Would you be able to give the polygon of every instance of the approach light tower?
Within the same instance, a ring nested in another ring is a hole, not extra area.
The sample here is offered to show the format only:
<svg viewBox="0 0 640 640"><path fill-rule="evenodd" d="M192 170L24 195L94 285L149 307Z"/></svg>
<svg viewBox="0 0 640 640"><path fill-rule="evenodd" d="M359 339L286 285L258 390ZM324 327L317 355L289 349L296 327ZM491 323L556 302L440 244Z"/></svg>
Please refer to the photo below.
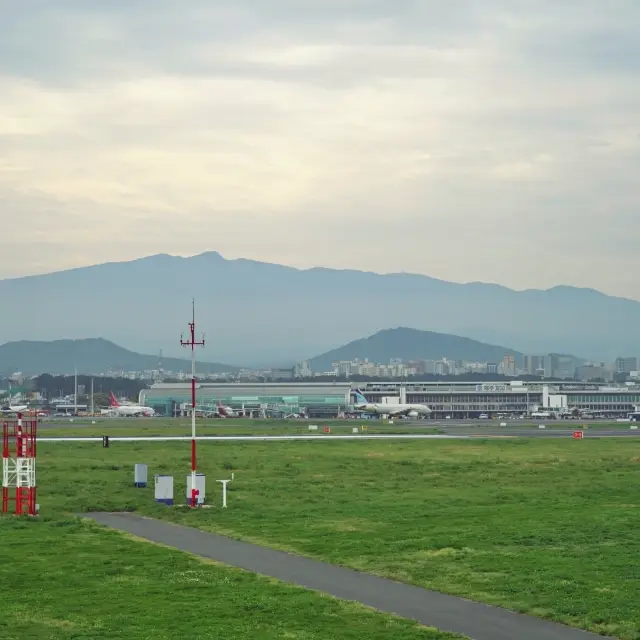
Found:
<svg viewBox="0 0 640 640"><path fill-rule="evenodd" d="M36 454L37 418L23 421L22 413L17 413L17 421L7 421L3 423L3 441L2 446L3 468L2 497L1 513L9 513L10 502L14 502L14 515L37 515L36 502Z"/></svg>
<svg viewBox="0 0 640 640"><path fill-rule="evenodd" d="M195 508L197 504L197 497L198 491L196 488L196 369L195 346L205 346L204 334L202 334L202 341L196 342L195 338L195 301L192 299L192 320L189 324L190 339L184 341L182 335L180 342L183 347L191 347L192 377L191 385L192 405L192 429L191 452L191 507Z"/></svg>

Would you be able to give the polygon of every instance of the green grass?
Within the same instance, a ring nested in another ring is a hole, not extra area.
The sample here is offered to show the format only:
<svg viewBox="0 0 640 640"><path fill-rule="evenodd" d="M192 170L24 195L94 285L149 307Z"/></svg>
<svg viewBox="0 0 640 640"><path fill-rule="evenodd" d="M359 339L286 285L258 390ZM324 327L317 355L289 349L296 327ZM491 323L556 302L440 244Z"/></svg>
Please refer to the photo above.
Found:
<svg viewBox="0 0 640 640"><path fill-rule="evenodd" d="M422 627L408 621L374 612L364 607L195 558L184 553L140 541L77 519L28 521L2 518L0 528L3 550L3 565L0 571L0 637L4 640L91 640L106 639L139 640L174 640L181 637L199 640L252 640L258 639L341 640L454 640L462 637Z"/></svg>
<svg viewBox="0 0 640 640"><path fill-rule="evenodd" d="M153 488L133 489L133 464L148 463L150 474L173 473L177 501L184 500L189 461L189 443L114 443L106 450L98 443L42 443L39 447L39 498L43 520L68 511L136 509L147 514L292 551L446 592L537 615L626 640L640 640L640 572L638 568L640 513L637 480L640 469L640 439L598 439L577 441L570 438L559 440L511 440L362 442L200 443L198 469L207 475L208 501L219 505L220 486L214 480L236 475L229 492L229 508L196 511L158 506L153 501Z"/></svg>

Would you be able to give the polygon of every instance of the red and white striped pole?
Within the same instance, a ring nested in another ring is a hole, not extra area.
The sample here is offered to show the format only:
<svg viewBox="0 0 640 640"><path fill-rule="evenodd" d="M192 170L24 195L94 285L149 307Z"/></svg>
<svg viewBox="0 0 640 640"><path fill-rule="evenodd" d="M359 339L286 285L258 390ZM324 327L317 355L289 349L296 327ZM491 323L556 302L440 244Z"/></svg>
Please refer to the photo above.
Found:
<svg viewBox="0 0 640 640"><path fill-rule="evenodd" d="M8 513L9 494L10 452L9 444L10 434L10 427L8 422L3 422L3 447L2 451L3 463L2 503L2 513Z"/></svg>
<svg viewBox="0 0 640 640"><path fill-rule="evenodd" d="M205 342L204 337L200 342L196 342L195 337L195 301L192 301L192 321L189 325L190 333L190 339L185 341L181 339L181 346L191 346L192 377L191 384L192 418L191 462L191 495L190 506L196 508L198 491L196 487L196 471L197 467L196 446L196 369L195 346L204 346Z"/></svg>
<svg viewBox="0 0 640 640"><path fill-rule="evenodd" d="M17 416L16 439L16 459L24 458L26 454L26 443L23 437L23 428L22 413L18 413ZM23 489L20 481L21 479L19 474L17 474L16 501L16 515L22 515L23 497Z"/></svg>
<svg viewBox="0 0 640 640"><path fill-rule="evenodd" d="M191 469L192 477L191 506L192 508L196 506L197 491L196 486L196 470L197 466L196 443L196 390L195 367L195 363L192 361L192 379L191 383L192 393L192 429L191 452Z"/></svg>

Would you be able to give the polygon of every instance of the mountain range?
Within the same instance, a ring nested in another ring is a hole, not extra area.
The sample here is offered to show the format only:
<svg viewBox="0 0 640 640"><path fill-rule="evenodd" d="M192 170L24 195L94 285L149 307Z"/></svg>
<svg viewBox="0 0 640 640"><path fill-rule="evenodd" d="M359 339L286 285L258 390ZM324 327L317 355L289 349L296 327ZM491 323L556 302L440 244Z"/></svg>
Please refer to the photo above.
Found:
<svg viewBox="0 0 640 640"><path fill-rule="evenodd" d="M7 375L20 370L24 375L53 374L73 374L76 368L79 374L97 374L109 371L140 371L162 369L175 372L191 370L191 362L187 360L134 353L107 340L94 338L77 340L37 341L19 341L0 345L0 375ZM322 354L310 360L311 369L318 373L331 370L332 362L357 359L386 364L393 358L405 360L437 360L444 357L454 360L462 360L499 363L506 354L514 355L517 365L522 364L522 354L510 348L486 344L463 337L406 328L397 328L381 331L369 337L360 339ZM196 361L197 373L237 372L239 368L229 365Z"/></svg>
<svg viewBox="0 0 640 640"><path fill-rule="evenodd" d="M156 353L161 349L169 356L181 357L180 337L191 318L191 299L195 296L197 329L207 331L207 345L197 358L250 366L288 365L390 327L404 326L467 337L492 344L510 344L521 353L542 354L551 352L576 353L593 360L611 360L620 355L637 354L640 302L609 296L591 289L559 286L546 290L515 291L495 284L448 282L421 275L401 273L387 274L322 268L300 269L242 259L227 260L214 251L187 258L162 254L126 262L108 263L36 276L0 280L0 299L10 301L0 319L0 342L101 336L136 352Z"/></svg>
<svg viewBox="0 0 640 640"><path fill-rule="evenodd" d="M130 351L104 339L57 340L49 342L35 341L24 341L12 342L0 345L0 374L8 375L18 370L26 375L37 375L42 373L59 374L73 374L76 369L80 374L105 373L110 370L138 371L155 370L162 366L165 370L191 372L191 360L162 357L161 362L159 356L145 355ZM237 371L237 367L216 363L196 362L197 373L215 373Z"/></svg>

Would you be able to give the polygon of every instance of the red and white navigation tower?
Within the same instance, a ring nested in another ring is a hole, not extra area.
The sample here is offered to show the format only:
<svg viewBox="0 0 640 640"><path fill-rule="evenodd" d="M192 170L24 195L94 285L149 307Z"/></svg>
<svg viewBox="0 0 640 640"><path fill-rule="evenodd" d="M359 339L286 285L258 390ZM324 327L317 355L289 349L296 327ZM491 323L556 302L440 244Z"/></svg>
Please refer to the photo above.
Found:
<svg viewBox="0 0 640 640"><path fill-rule="evenodd" d="M192 304L192 322L189 323L190 339L186 340L180 339L181 346L191 347L192 375L191 387L192 403L192 429L191 452L191 502L190 506L194 509L197 505L197 499L198 491L196 487L196 369L195 346L200 346L204 347L204 333L200 342L196 342L195 337L195 302L193 299Z"/></svg>
<svg viewBox="0 0 640 640"><path fill-rule="evenodd" d="M17 421L3 422L3 443L2 447L3 465L2 500L2 513L8 513L10 502L14 502L14 515L37 515L36 504L36 453L37 419L23 421L22 414L18 412Z"/></svg>

